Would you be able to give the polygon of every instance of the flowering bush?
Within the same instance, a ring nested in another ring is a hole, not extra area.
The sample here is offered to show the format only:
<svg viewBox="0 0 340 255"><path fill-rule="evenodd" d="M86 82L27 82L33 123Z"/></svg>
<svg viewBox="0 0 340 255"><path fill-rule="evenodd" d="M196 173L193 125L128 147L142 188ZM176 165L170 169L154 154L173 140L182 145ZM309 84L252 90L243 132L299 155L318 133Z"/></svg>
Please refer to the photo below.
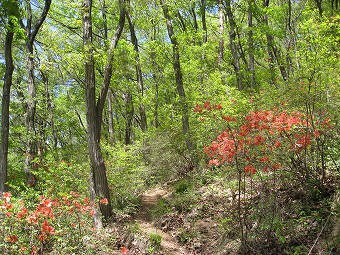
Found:
<svg viewBox="0 0 340 255"><path fill-rule="evenodd" d="M238 223L239 237L244 244L249 245L250 241L257 245L262 240L277 242L285 242L289 232L292 228L290 219L284 215L295 214L296 205L288 205L291 197L295 197L294 192L302 191L301 199L312 201L321 201L323 193L327 197L327 188L326 173L331 174L332 166L332 155L330 149L334 139L332 122L325 112L315 114L275 109L271 110L263 110L249 111L243 116L226 114L222 106L206 102L202 104L197 104L194 110L198 119L211 125L225 126L224 128L214 140L204 148L204 152L207 157L210 166L229 166L228 169L235 169L237 174L237 187L233 187L234 194L232 203L236 212L230 217ZM286 107L281 104L280 108ZM282 198L286 199L282 203Z"/></svg>
<svg viewBox="0 0 340 255"><path fill-rule="evenodd" d="M91 224L92 206L88 198L82 198L78 193L71 191L70 193L59 198L48 198L41 195L34 205L25 205L25 201L14 198L9 192L4 193L0 205L0 229L2 234L0 237L0 250L2 254L42 254L49 249L63 250L67 247L72 247L73 251L82 246L80 238L83 235L91 231Z"/></svg>
<svg viewBox="0 0 340 255"><path fill-rule="evenodd" d="M307 116L300 112L292 112L272 110L254 111L249 113L242 119L238 121L235 117L215 114L222 109L221 105L211 105L208 101L201 106L197 104L194 110L197 114L204 115L209 114L214 116L225 122L226 129L210 145L205 147L204 152L210 159L209 164L217 166L228 163L232 163L236 164L238 168L242 167L245 172L254 174L260 170L265 172L282 168L293 168L298 171L296 162L303 164L306 160L307 155L310 151L306 152L308 147L314 146L313 152L318 147L322 136L331 126L331 121L327 118L321 121L317 121L315 116ZM308 168L305 164L303 167Z"/></svg>

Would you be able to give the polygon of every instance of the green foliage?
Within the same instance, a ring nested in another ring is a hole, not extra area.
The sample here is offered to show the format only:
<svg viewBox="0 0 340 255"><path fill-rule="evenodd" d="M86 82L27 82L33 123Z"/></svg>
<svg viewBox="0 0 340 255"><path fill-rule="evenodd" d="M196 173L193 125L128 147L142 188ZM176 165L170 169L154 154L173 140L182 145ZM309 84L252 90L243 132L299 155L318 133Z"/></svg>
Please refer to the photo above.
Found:
<svg viewBox="0 0 340 255"><path fill-rule="evenodd" d="M135 211L139 204L139 196L145 188L145 183L147 176L145 176L145 167L142 159L142 155L139 144L131 145L128 146L120 145L113 147L107 144L103 144L103 150L106 160L108 178L112 192L111 196L114 207L115 210L122 211L127 213Z"/></svg>
<svg viewBox="0 0 340 255"><path fill-rule="evenodd" d="M182 231L178 234L178 238L179 242L185 244L185 243L189 243L191 240L195 239L198 235L199 234L195 231L191 231L182 229Z"/></svg>
<svg viewBox="0 0 340 255"><path fill-rule="evenodd" d="M153 185L160 182L162 183L171 180L176 179L180 176L184 176L194 169L186 148L185 139L178 127L172 127L167 130L158 130L146 137L142 147L144 160L146 164L145 172L148 185Z"/></svg>
<svg viewBox="0 0 340 255"><path fill-rule="evenodd" d="M160 247L162 239L162 236L156 233L150 233L149 236L149 241L152 247L156 250L158 250Z"/></svg>
<svg viewBox="0 0 340 255"><path fill-rule="evenodd" d="M178 194L182 194L186 192L188 192L192 189L193 183L190 181L186 179L181 179L183 180L179 180L175 185L175 193Z"/></svg>
<svg viewBox="0 0 340 255"><path fill-rule="evenodd" d="M172 212L171 204L168 200L164 199L160 199L156 202L158 203L151 209L151 214L153 219L159 219L163 216L167 214Z"/></svg>

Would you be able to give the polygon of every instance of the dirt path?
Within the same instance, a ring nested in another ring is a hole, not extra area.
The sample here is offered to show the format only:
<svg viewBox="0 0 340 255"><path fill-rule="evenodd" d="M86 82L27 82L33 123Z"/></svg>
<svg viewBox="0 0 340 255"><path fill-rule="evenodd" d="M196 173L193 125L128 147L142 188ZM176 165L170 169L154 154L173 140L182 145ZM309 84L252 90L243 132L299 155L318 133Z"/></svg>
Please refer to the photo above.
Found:
<svg viewBox="0 0 340 255"><path fill-rule="evenodd" d="M192 253L184 248L183 246L179 244L176 238L158 228L154 226L151 215L151 211L153 207L157 204L158 199L166 197L170 195L169 191L164 190L157 188L148 191L142 195L142 202L140 210L135 217L136 222L138 223L142 232L148 237L151 233L156 233L162 237L161 242L161 248L162 254L173 255L191 255Z"/></svg>

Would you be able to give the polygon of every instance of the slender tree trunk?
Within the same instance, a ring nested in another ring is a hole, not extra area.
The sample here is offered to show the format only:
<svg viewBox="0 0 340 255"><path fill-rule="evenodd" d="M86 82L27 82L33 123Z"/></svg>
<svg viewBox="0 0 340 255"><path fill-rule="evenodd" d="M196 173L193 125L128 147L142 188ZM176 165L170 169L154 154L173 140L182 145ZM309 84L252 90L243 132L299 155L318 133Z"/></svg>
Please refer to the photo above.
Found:
<svg viewBox="0 0 340 255"><path fill-rule="evenodd" d="M11 21L9 21L9 26L8 30L6 34L5 43L5 64L6 66L4 79L2 99L2 103L1 130L1 135L0 168L0 197L2 197L3 192L7 192L7 185L6 185L8 173L8 149L9 127L9 114L10 96L10 92L13 80L13 75L14 67L12 53L12 45L14 34L13 29L13 25Z"/></svg>
<svg viewBox="0 0 340 255"><path fill-rule="evenodd" d="M106 172L106 168L102 154L100 144L101 132L101 128L103 117L103 111L113 71L114 50L117 45L122 32L125 21L125 5L124 0L119 0L120 12L119 24L113 37L111 43L107 56L107 63L105 67L103 84L97 100L96 99L96 87L94 63L94 57L92 25L92 0L84 0L82 9L83 37L85 60L85 96L87 112L86 115L87 123L88 145L89 155L91 168L90 185L91 198L94 203L94 211L95 209L94 222L95 226L98 230L102 227L102 223L98 207L105 221L107 221L113 216L109 189ZM97 199L107 199L104 204Z"/></svg>
<svg viewBox="0 0 340 255"><path fill-rule="evenodd" d="M198 25L195 9L195 4L193 4L193 6L190 11L191 11L191 14L193 18L193 25L195 32L198 32Z"/></svg>
<svg viewBox="0 0 340 255"><path fill-rule="evenodd" d="M45 86L45 93L47 109L49 122L51 129L52 133L53 147L56 148L57 146L58 141L57 134L56 129L55 131L54 118L53 105L50 92L49 91L49 80L47 75L42 71L40 71L42 78L42 80Z"/></svg>
<svg viewBox="0 0 340 255"><path fill-rule="evenodd" d="M206 15L206 0L201 0L201 8L202 22L203 38L203 43L206 43L207 41L207 32Z"/></svg>
<svg viewBox="0 0 340 255"><path fill-rule="evenodd" d="M109 89L108 92L107 101L108 99L108 116L109 136L109 140L112 145L115 143L114 130L114 126L113 109L113 104L112 100L113 94L112 89Z"/></svg>
<svg viewBox="0 0 340 255"><path fill-rule="evenodd" d="M253 30L253 0L248 0L248 28L249 30L248 35L248 39L249 63L250 81L250 88L255 89L257 88L256 84L255 71L255 64L254 49Z"/></svg>
<svg viewBox="0 0 340 255"><path fill-rule="evenodd" d="M33 173L34 167L32 163L36 155L37 143L36 135L35 130L35 124L36 102L36 92L34 71L35 69L34 65L33 52L33 45L29 41L26 45L26 50L28 55L26 64L27 68L28 76L27 86L28 86L27 92L26 109L26 120L27 133L26 152L25 165L26 181L29 186L36 186L36 181L35 177Z"/></svg>
<svg viewBox="0 0 340 255"><path fill-rule="evenodd" d="M114 130L113 123L114 123L113 118L113 103L112 101L113 93L111 88L109 88L108 91L107 99L108 111L108 123L109 141L112 146L115 142L114 134ZM100 0L101 12L103 20L104 38L104 43L106 47L106 49L107 51L109 46L108 43L108 28L106 12L106 5L105 0Z"/></svg>
<svg viewBox="0 0 340 255"><path fill-rule="evenodd" d="M96 103L96 96L95 75L92 40L92 19L91 15L92 5L92 0L84 0L83 7L83 41L85 53L85 91L87 128L88 138L88 146L91 169L91 198L95 205L95 215L94 219L95 227L98 229L102 228L102 222L97 209L98 207L98 199L106 198L108 200L108 204L99 203L100 210L106 221L112 216L112 209L110 201L110 193L109 191L106 173L106 169L102 155L100 144L101 124L101 116L98 115Z"/></svg>
<svg viewBox="0 0 340 255"><path fill-rule="evenodd" d="M292 57L294 53L294 49L296 48L295 41L295 34L294 30L292 26L292 4L291 0L287 0L288 4L287 17L287 23L286 28L288 32L286 47L286 52L287 50L286 56L287 68L287 72L288 78L294 72L293 63Z"/></svg>
<svg viewBox="0 0 340 255"><path fill-rule="evenodd" d="M322 17L323 16L322 1L323 0L315 0L316 5L319 13L319 16Z"/></svg>
<svg viewBox="0 0 340 255"><path fill-rule="evenodd" d="M134 109L132 98L132 94L130 92L126 92L125 94L124 92L125 110L126 125L125 128L125 144L127 145L132 144L132 125L133 121Z"/></svg>
<svg viewBox="0 0 340 255"><path fill-rule="evenodd" d="M224 15L223 8L222 0L219 0L218 9L219 7L219 42L218 57L217 64L220 71L222 71L222 65L224 57L224 23L225 19Z"/></svg>
<svg viewBox="0 0 340 255"><path fill-rule="evenodd" d="M193 153L194 146L192 140L190 136L189 117L188 108L186 100L186 96L183 83L183 79L180 62L179 45L173 29L171 17L170 17L167 4L166 5L166 0L159 0L162 7L164 16L166 20L167 29L169 37L171 41L173 53L173 65L175 77L177 92L179 96L182 115L182 132L186 137L186 143L189 153Z"/></svg>
<svg viewBox="0 0 340 255"><path fill-rule="evenodd" d="M26 41L27 65L27 84L28 88L27 92L26 109L26 120L27 135L26 146L25 165L26 181L29 186L33 186L36 184L36 180L33 174L34 164L32 163L36 153L37 149L37 143L35 127L36 99L36 93L35 76L34 74L35 70L33 54L34 54L34 42L37 35L42 25L46 18L51 5L51 0L45 0L44 8L38 20L33 25L33 17L32 12L31 5L29 1L27 1L27 19L25 20L26 26L22 20L19 20L21 27L26 30Z"/></svg>
<svg viewBox="0 0 340 255"><path fill-rule="evenodd" d="M275 44L273 35L269 33L269 27L268 16L265 14L263 17L263 21L265 25L266 29L267 49L268 50L270 70L272 77L272 82L274 85L275 81L274 61L276 61L280 71L282 79L285 81L288 79L288 75L286 71L286 69L283 63L282 64L281 54L280 50L277 48ZM269 0L264 0L263 5L266 8L270 7L269 6Z"/></svg>
<svg viewBox="0 0 340 255"><path fill-rule="evenodd" d="M144 91L144 87L142 73L140 60L138 42L136 35L135 29L130 16L129 12L126 12L126 15L129 25L130 32L132 44L134 45L134 49L136 53L136 59L135 57L136 65L136 70L137 84L138 96L139 104L140 124L141 129L144 133L147 129L147 121L144 103L143 104Z"/></svg>
<svg viewBox="0 0 340 255"><path fill-rule="evenodd" d="M236 35L237 35L236 30L236 22L235 22L231 7L231 3L230 0L226 0L225 3L225 10L228 20L230 28L229 33L229 39L230 43L229 44L232 55L233 63L233 67L235 72L237 84L237 86L239 90L243 90L245 88L244 87L241 75L241 70L239 61L238 46L237 48Z"/></svg>
<svg viewBox="0 0 340 255"><path fill-rule="evenodd" d="M159 102L158 104L159 96L159 86L157 80L155 83L155 88L154 103L155 101L154 105L155 109L154 107L154 124L155 128L158 128L160 125L159 121L158 112ZM156 76L154 75L153 74L153 79L156 80Z"/></svg>

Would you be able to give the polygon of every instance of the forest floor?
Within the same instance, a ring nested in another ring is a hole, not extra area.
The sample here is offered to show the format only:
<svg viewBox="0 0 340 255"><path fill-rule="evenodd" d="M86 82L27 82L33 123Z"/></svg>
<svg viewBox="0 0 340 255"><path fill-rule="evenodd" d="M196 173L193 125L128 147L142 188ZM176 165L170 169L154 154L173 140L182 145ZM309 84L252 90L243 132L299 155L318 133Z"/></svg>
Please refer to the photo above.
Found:
<svg viewBox="0 0 340 255"><path fill-rule="evenodd" d="M129 222L129 227L124 230L126 234L119 239L117 247L128 247L128 251L127 254L137 254L172 255L189 255L194 254L188 250L177 240L176 236L171 234L171 232L166 232L161 229L152 215L152 211L160 199L165 199L171 196L171 191L166 188L155 188L148 190L143 194L141 196L140 206L138 210L127 222ZM117 252L112 254L118 254ZM120 254L124 254L122 251Z"/></svg>
<svg viewBox="0 0 340 255"><path fill-rule="evenodd" d="M258 190L245 195L243 203L252 205L252 214L247 219L255 222L249 232L257 234L253 240L249 239L248 246L249 250L245 251L241 244L237 219L237 182L230 176L208 172L205 178L201 180L195 177L179 180L146 190L139 198L138 208L132 213L122 213L112 227L111 233L107 233L107 238L103 237L102 239L108 249L95 253L117 255L121 254L136 255L192 255L261 254L273 255L282 254L297 254L301 255L312 254L340 254L338 247L339 242L333 238L339 231L339 219L330 216L334 206L334 198L339 196L330 191L311 200L309 193L303 193L299 188L282 189L279 184L270 190L265 190L253 181L253 190ZM270 192L276 192L277 209L282 217L280 224L275 230L274 236L269 239L257 233L262 225L271 220L270 213L273 207L268 199ZM267 208L260 203L262 200L269 201ZM330 187L336 186L334 182ZM264 197L260 196L262 191Z"/></svg>
<svg viewBox="0 0 340 255"><path fill-rule="evenodd" d="M169 197L171 194L169 190L159 188L155 188L144 193L141 198L141 206L139 211L134 217L134 218L139 226L143 235L148 236L154 234L158 235L161 239L159 250L160 254L177 255L190 255L191 253L184 247L180 244L176 238L169 233L164 232L163 230L156 226L156 225L152 218L152 209L156 206L159 199Z"/></svg>

